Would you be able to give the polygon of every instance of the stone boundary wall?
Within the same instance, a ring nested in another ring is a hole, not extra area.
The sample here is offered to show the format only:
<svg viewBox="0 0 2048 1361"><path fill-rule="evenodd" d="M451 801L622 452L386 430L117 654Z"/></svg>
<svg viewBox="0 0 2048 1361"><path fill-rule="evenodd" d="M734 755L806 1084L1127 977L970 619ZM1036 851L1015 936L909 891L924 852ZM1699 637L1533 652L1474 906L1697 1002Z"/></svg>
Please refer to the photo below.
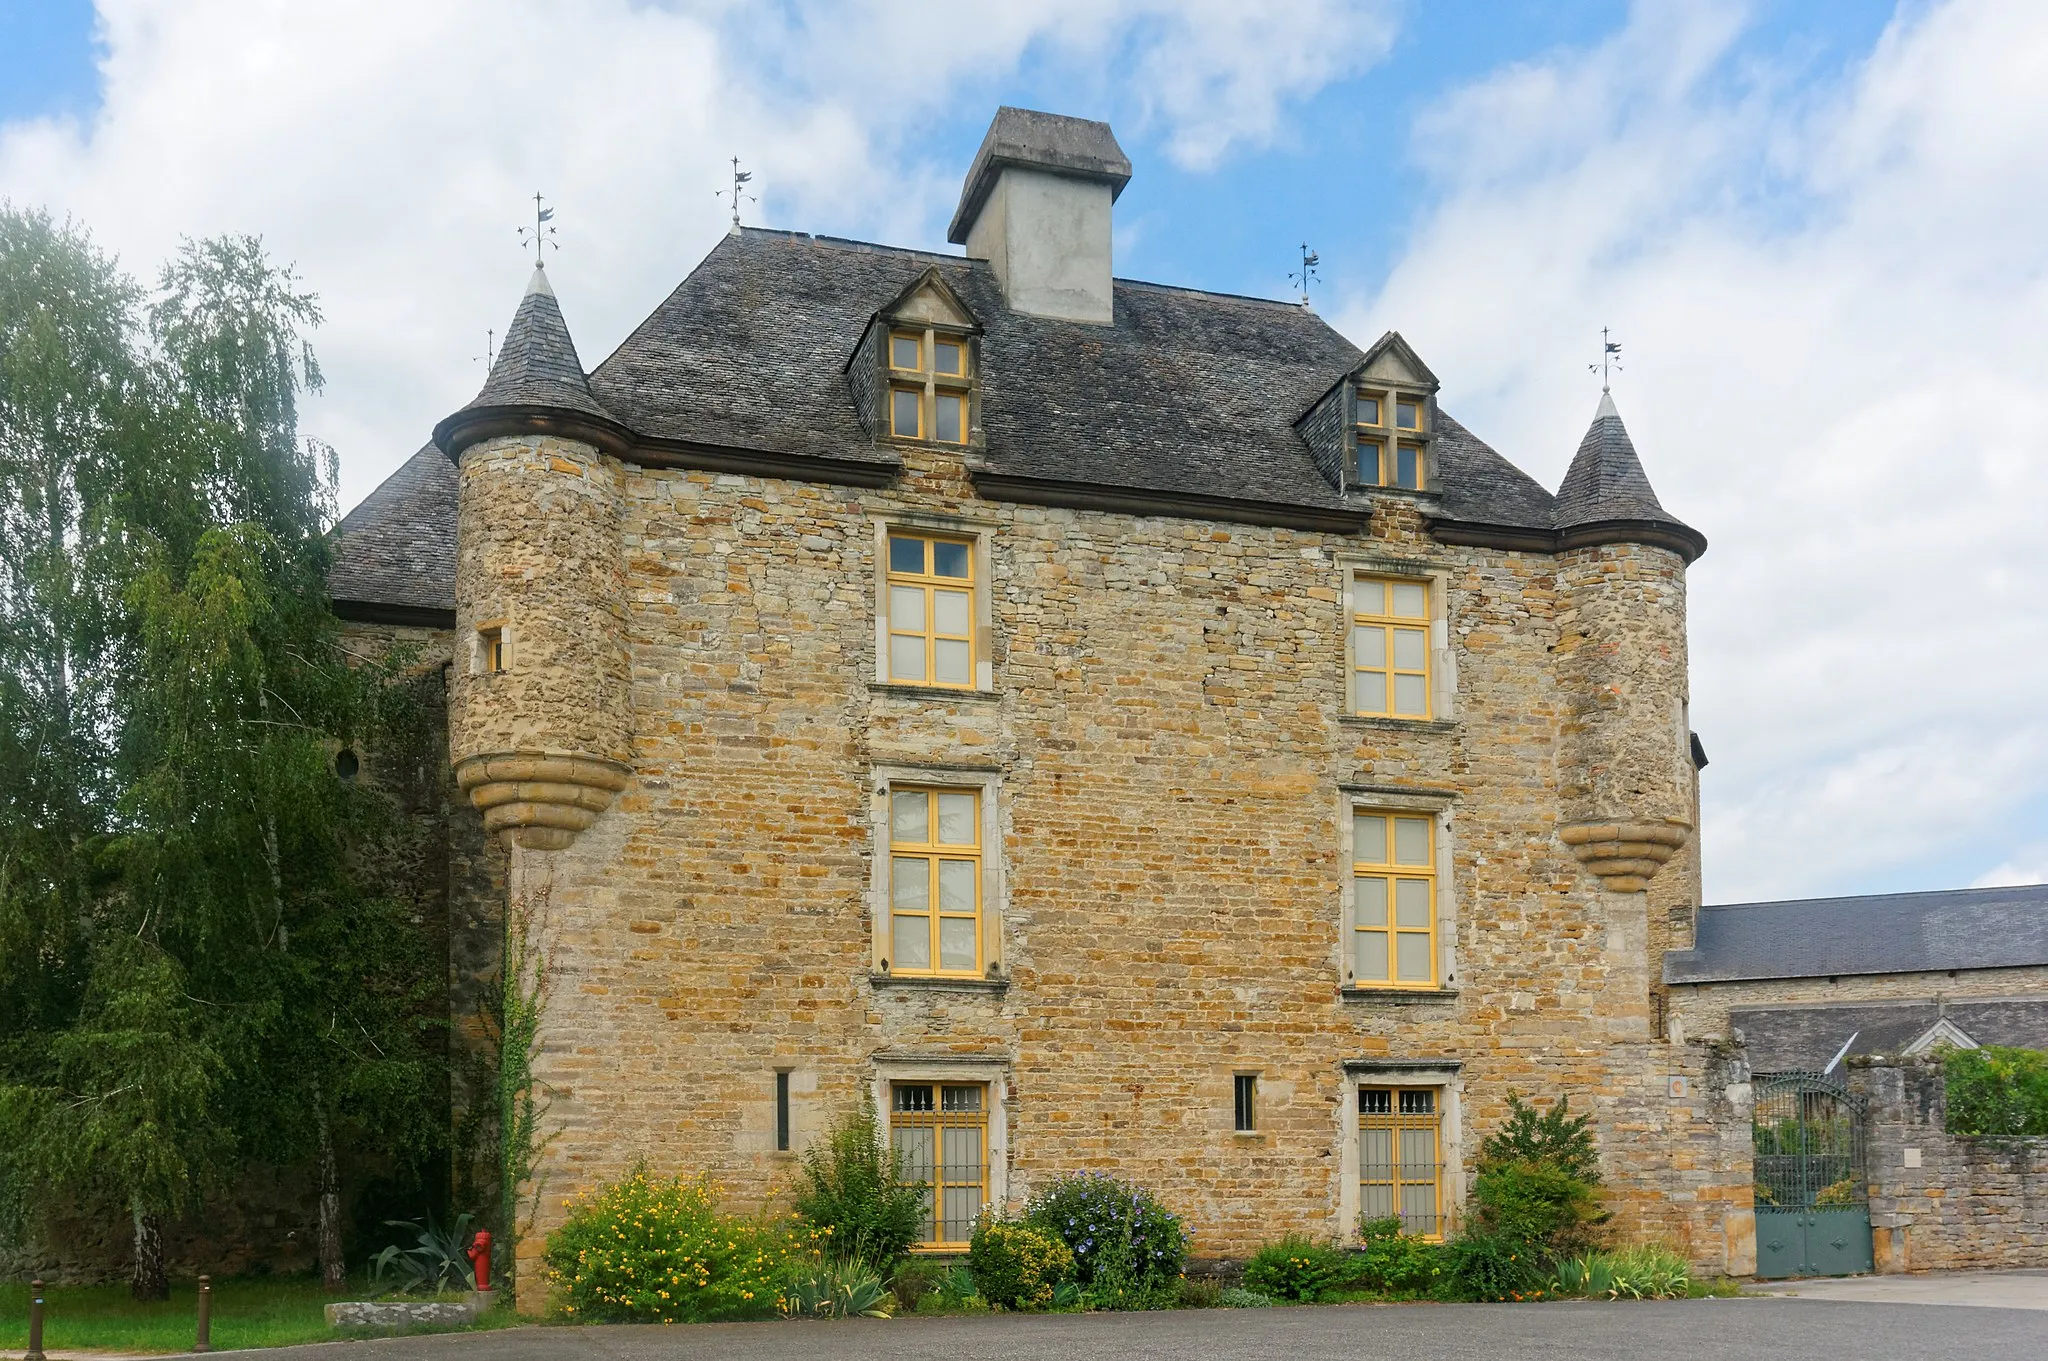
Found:
<svg viewBox="0 0 2048 1361"><path fill-rule="evenodd" d="M1969 1268L2048 1267L2048 1139L1997 1141L1953 1138L1945 1131L1945 1082L1938 1054L1897 1061L1851 1061L1850 1086L1869 1100L1868 1161L1875 1264L1879 1273Z"/></svg>

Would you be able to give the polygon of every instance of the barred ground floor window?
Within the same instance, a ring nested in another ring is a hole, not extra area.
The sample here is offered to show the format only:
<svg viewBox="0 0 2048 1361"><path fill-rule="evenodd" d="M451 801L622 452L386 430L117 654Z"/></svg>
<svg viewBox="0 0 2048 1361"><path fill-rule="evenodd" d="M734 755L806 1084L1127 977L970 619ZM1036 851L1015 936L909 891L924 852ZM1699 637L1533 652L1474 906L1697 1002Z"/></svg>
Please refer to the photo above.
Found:
<svg viewBox="0 0 2048 1361"><path fill-rule="evenodd" d="M1398 1217L1405 1233L1440 1239L1445 1229L1443 1142L1443 1104L1441 1089L1431 1087L1359 1087L1359 1197L1361 1221Z"/></svg>
<svg viewBox="0 0 2048 1361"><path fill-rule="evenodd" d="M989 1092L987 1083L891 1082L890 1135L903 1179L924 1184L924 1218L919 1247L932 1250L964 1250L983 1206L989 1202Z"/></svg>

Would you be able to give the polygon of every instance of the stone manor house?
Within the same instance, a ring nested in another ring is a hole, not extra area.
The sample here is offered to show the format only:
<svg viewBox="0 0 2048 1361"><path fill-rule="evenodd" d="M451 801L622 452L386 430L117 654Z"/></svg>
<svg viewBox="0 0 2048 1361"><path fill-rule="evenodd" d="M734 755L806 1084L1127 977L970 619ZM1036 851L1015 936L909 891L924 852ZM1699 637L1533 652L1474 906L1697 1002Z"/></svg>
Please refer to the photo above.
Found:
<svg viewBox="0 0 2048 1361"><path fill-rule="evenodd" d="M804 1144L869 1093L914 1174L931 1185L927 1244L958 1247L982 1204L1014 1205L1052 1174L1097 1168L1145 1182L1191 1219L1202 1258L1393 1214L1423 1234L1455 1225L1478 1147L1514 1092L1594 1112L1618 1225L1679 1243L1705 1266L1748 1269L1750 1173L1709 1111L1708 1050L1668 1026L1663 955L1695 944L1697 751L1687 727L1686 572L1706 540L1660 506L1613 403L1603 397L1560 489L1542 488L1440 406L1438 377L1396 332L1361 351L1304 306L1115 278L1111 208L1132 171L1106 124L1003 108L968 171L945 255L764 229L734 229L603 363L585 372L547 276L536 270L482 391L337 529L333 597L364 647L408 642L447 668L447 894L455 991L491 971L506 914L531 926L549 977L536 1071L550 1092L536 1229L557 1223L563 1199L633 1165L714 1174L741 1204L786 1190Z"/></svg>

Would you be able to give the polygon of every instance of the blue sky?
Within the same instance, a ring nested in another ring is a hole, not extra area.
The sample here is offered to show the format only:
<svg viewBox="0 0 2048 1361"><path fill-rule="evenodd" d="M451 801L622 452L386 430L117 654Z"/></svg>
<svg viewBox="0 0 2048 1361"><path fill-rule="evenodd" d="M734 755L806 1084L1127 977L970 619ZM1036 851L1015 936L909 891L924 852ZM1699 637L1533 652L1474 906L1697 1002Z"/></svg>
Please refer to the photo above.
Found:
<svg viewBox="0 0 2048 1361"><path fill-rule="evenodd" d="M964 170L998 102L1109 119L1136 170L1115 212L1120 275L1281 298L1301 241L1321 253L1316 310L1361 345L1396 327L1443 379L1445 407L1540 481L1555 486L1598 397L1585 366L1609 324L1626 346L1615 395L1663 500L1713 544L1690 575L1693 717L1713 758L1705 784L1709 900L2048 880L2048 632L2040 508L2048 499L2048 115L2048 8L2034 0L1031 0L667 0L355 0L344 6L226 0L0 0L0 196L74 215L145 279L187 233L257 232L323 296L326 393L307 406L307 428L340 451L343 508L363 496L480 384L485 328L503 328L527 270L513 234L538 187L556 203L563 248L549 269L586 364L594 366L717 241L726 219L713 194L735 153L759 175L748 222L940 249Z"/></svg>

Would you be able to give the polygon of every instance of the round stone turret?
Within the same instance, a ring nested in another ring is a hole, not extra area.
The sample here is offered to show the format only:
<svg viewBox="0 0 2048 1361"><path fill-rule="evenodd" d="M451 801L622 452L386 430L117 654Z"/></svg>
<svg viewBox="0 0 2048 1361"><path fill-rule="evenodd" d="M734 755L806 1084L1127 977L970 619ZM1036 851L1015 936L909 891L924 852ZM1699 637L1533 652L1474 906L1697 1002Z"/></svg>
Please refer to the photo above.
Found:
<svg viewBox="0 0 2048 1361"><path fill-rule="evenodd" d="M1569 703L1560 755L1561 838L1607 890L1639 892L1687 842L1693 831L1684 579L1687 565L1705 549L1705 538L1664 511L1654 495L1613 403L1606 394L1557 497L1560 683Z"/></svg>
<svg viewBox="0 0 2048 1361"><path fill-rule="evenodd" d="M525 849L563 850L607 808L630 778L631 723L619 527L624 431L592 396L544 273L537 269L484 389L477 400L436 427L436 442L460 466L456 588L457 637L449 736L457 781L484 815L485 827Z"/></svg>

